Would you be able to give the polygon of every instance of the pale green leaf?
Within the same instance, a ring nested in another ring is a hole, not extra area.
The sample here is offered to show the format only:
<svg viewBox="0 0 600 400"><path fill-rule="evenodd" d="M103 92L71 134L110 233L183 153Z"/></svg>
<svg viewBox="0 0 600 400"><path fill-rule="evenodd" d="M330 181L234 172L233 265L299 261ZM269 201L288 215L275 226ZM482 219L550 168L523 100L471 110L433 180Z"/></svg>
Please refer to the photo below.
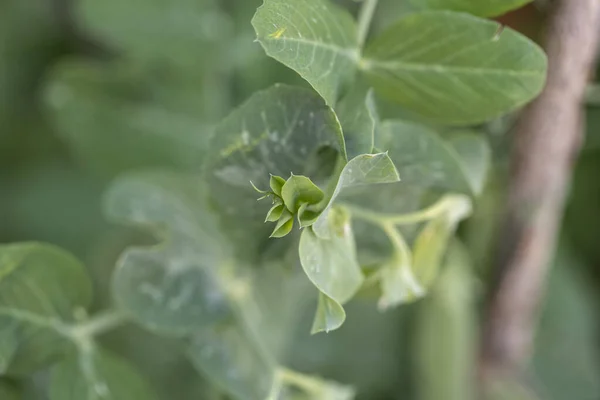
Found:
<svg viewBox="0 0 600 400"><path fill-rule="evenodd" d="M188 350L188 356L197 369L212 379L220 388L224 390L237 400L264 400L270 391L276 366L271 359L261 352L260 348L247 333L241 330L236 325L221 326L217 325L199 332L192 337Z"/></svg>
<svg viewBox="0 0 600 400"><path fill-rule="evenodd" d="M356 25L351 15L346 11L326 0L265 0L263 5L258 9L252 21L259 42L267 54L295 71L313 86L329 105L335 104L340 92L340 86L354 74L359 56Z"/></svg>
<svg viewBox="0 0 600 400"><path fill-rule="evenodd" d="M153 400L157 398L148 382L125 360L104 350L93 347L89 347L77 354L72 355L52 368L49 394L50 400L128 400L136 399Z"/></svg>
<svg viewBox="0 0 600 400"><path fill-rule="evenodd" d="M11 373L20 374L28 373L48 364L71 347L68 335L68 325L73 323L76 312L88 306L91 301L91 283L82 264L70 254L53 246L37 243L19 243L0 246L0 373L7 371Z"/></svg>
<svg viewBox="0 0 600 400"><path fill-rule="evenodd" d="M418 398L425 400L471 400L475 398L474 388L475 348L473 344L477 342L477 325L475 295L475 278L472 274L470 261L465 247L455 240L449 247L443 270L428 296L424 300L416 314L415 354Z"/></svg>
<svg viewBox="0 0 600 400"><path fill-rule="evenodd" d="M463 169L468 180L472 191L476 195L480 195L484 187L491 163L491 151L488 143L481 133L473 132L463 132L452 135L448 142L458 155L463 165Z"/></svg>
<svg viewBox="0 0 600 400"><path fill-rule="evenodd" d="M376 90L410 110L436 121L448 124L472 124L489 120L526 104L540 92L544 84L547 66L546 56L538 46L522 35L508 28L500 32L498 23L464 14L446 11L409 14L379 36L367 47L361 66Z"/></svg>
<svg viewBox="0 0 600 400"><path fill-rule="evenodd" d="M275 222L279 220L285 208L286 207L282 204L275 204L269 211L265 219L265 222Z"/></svg>
<svg viewBox="0 0 600 400"><path fill-rule="evenodd" d="M257 256L258 249L268 237L272 228L262 222L268 210L268 202L258 202L250 181L260 188L269 187L270 175L287 176L291 173L308 176L318 184L311 174L311 168L318 158L320 150L325 147L333 149L345 160L345 150L341 128L333 111L329 109L318 95L310 90L281 85L277 85L264 91L254 94L249 100L234 111L218 126L211 142L209 158L205 167L205 175L209 185L211 202L221 215L221 225L243 256L252 259Z"/></svg>
<svg viewBox="0 0 600 400"><path fill-rule="evenodd" d="M287 235L291 232L294 222L293 215L288 209L284 209L273 231L270 236L272 238L281 238Z"/></svg>
<svg viewBox="0 0 600 400"><path fill-rule="evenodd" d="M310 280L327 298L321 298L313 326L313 332L322 328L328 329L343 324L345 314L341 305L350 300L360 288L364 280L357 258L355 245L349 216L341 209L333 208L330 213L331 235L330 239L324 239L317 236L311 226L303 230L300 238L299 251L300 261L304 271Z"/></svg>
<svg viewBox="0 0 600 400"><path fill-rule="evenodd" d="M418 280L424 288L429 288L437 277L442 261L447 249L449 242L457 227L459 222L471 214L472 209L472 205L471 201L468 197L460 195L447 195L446 200L445 210L437 216L425 224L415 241L413 245L413 270Z"/></svg>
<svg viewBox="0 0 600 400"><path fill-rule="evenodd" d="M116 181L107 196L106 209L112 220L154 228L164 241L154 246L129 248L120 258L114 275L113 288L118 304L146 327L164 333L194 335L187 353L196 368L231 392L236 400L263 400L267 393L256 394L259 389L268 386L263 383L272 379L272 373L259 368L259 359L247 360L248 354L263 354L255 346L261 346L254 338L258 336L248 322L256 320L260 327L261 319L248 317L246 309L254 306L260 293L254 291L251 268L242 268L233 259L233 254L226 239L222 237L215 221L206 204L207 191L199 177L172 173L156 173L126 176ZM239 371L244 378L247 364L256 366L251 378L243 379L233 371ZM267 313L280 305L272 299L263 309ZM201 350L208 346L215 346L215 353L206 353Z"/></svg>
<svg viewBox="0 0 600 400"><path fill-rule="evenodd" d="M432 188L444 189L467 194L471 194L472 192L467 171L455 149L450 146L434 131L422 125L401 121L385 121L378 130L377 146L387 151L402 178L402 185L406 184Z"/></svg>
<svg viewBox="0 0 600 400"><path fill-rule="evenodd" d="M314 206L307 203L304 203L300 208L298 212L298 219L301 228L307 227L312 225L318 218L321 212L318 208L318 206Z"/></svg>
<svg viewBox="0 0 600 400"><path fill-rule="evenodd" d="M287 181L283 178L278 176L272 175L271 174L270 183L270 187L274 194L281 196L281 192L283 187L286 182Z"/></svg>
<svg viewBox="0 0 600 400"><path fill-rule="evenodd" d="M409 0L416 5L415 6L433 9L450 10L466 12L476 15L488 17L501 15L509 11L523 6L533 1L534 0Z"/></svg>
<svg viewBox="0 0 600 400"><path fill-rule="evenodd" d="M374 96L374 92L363 85L356 83L348 94L344 96L336 108L336 112L340 120L343 129L346 146L349 158L355 157L361 154L369 154L374 152L375 140L375 132L378 119Z"/></svg>
<svg viewBox="0 0 600 400"><path fill-rule="evenodd" d="M318 204L323 199L324 195L323 191L308 178L300 175L292 175L282 187L281 194L284 203L290 212L295 213L297 212L302 204Z"/></svg>
<svg viewBox="0 0 600 400"><path fill-rule="evenodd" d="M324 332L328 333L341 327L346 318L346 314L344 309L339 303L332 299L322 292L319 293L318 303L311 330L311 334L314 334Z"/></svg>
<svg viewBox="0 0 600 400"><path fill-rule="evenodd" d="M226 240L220 234L214 217L207 211L204 188L199 178L183 175L159 173L127 176L116 180L107 195L105 207L110 218L116 222L154 227L166 243L150 247L136 247L127 249L117 263L113 278L113 291L119 306L127 310L148 328L175 333L188 333L230 317L232 312L229 300L218 275L218 269L226 266L230 257Z"/></svg>
<svg viewBox="0 0 600 400"><path fill-rule="evenodd" d="M337 198L343 191L354 187L363 186L365 190L372 192L374 188L370 185L398 182L400 178L394 164L386 152L377 154L364 154L354 158L346 164L341 173L333 193L326 207L313 226L315 234L325 239L331 236L330 228L329 213Z"/></svg>

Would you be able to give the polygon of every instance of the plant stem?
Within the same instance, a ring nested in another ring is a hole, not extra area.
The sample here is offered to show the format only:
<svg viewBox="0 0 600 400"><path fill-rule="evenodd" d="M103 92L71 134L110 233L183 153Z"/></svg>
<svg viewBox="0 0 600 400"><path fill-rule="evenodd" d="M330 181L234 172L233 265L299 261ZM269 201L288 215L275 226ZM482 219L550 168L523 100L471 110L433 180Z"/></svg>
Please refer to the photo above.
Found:
<svg viewBox="0 0 600 400"><path fill-rule="evenodd" d="M360 11L358 25L358 42L359 48L362 48L366 40L370 27L378 1L379 0L365 0Z"/></svg>
<svg viewBox="0 0 600 400"><path fill-rule="evenodd" d="M449 197L444 197L429 207L412 213L404 214L384 214L345 204L344 207L350 212L352 216L362 220L376 224L408 225L418 223L432 219L448 211L453 204L454 200Z"/></svg>
<svg viewBox="0 0 600 400"><path fill-rule="evenodd" d="M108 310L80 324L76 325L71 328L71 336L75 338L89 338L100 335L108 331L112 330L126 322L130 318L124 313L117 310Z"/></svg>
<svg viewBox="0 0 600 400"><path fill-rule="evenodd" d="M323 388L323 383L319 380L310 376L304 375L291 370L285 368L281 368L278 372L281 381L298 388L303 390L308 394L314 394L322 392Z"/></svg>

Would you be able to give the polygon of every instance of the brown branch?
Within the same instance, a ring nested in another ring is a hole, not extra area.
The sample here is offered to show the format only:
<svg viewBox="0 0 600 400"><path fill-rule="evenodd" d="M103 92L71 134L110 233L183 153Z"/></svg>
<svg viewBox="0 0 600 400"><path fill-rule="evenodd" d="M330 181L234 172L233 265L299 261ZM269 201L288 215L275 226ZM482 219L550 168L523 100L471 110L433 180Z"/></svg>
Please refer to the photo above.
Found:
<svg viewBox="0 0 600 400"><path fill-rule="evenodd" d="M495 264L496 278L490 296L483 331L480 371L484 384L500 376L510 376L518 374L530 355L539 307L543 293L545 277L553 255L573 166L582 140L582 103L588 78L593 66L598 43L600 20L600 0L557 0L551 12L546 46L549 62L547 85L541 95L523 112L515 129L515 143L505 216L501 230Z"/></svg>

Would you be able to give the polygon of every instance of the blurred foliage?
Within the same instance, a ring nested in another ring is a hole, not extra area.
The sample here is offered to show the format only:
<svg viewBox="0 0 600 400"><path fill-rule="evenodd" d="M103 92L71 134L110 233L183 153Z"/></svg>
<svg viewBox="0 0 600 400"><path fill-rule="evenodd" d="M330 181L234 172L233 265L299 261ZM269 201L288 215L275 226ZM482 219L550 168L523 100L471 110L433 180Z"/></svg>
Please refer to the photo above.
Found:
<svg viewBox="0 0 600 400"><path fill-rule="evenodd" d="M204 156L205 144L217 121L256 91L276 81L309 87L291 71L265 56L255 40L250 20L261 0L110 1L84 0L0 0L0 242L45 241L64 248L82 258L97 287L93 308L101 308L109 302L108 278L119 254L126 246L154 241L136 228L123 228L107 223L101 212L102 195L110 178L119 173L140 167L171 167L182 170L197 170ZM483 127L494 144L494 171L473 216L460 230L467 249L453 250L468 262L458 262L458 268L445 270L427 300L381 314L373 312L373 301L368 296L352 300L346 307L349 317L343 328L328 335L309 336L314 303L297 312L302 320L294 334L294 346L286 350L283 357L292 368L356 386L359 399L468 400L468 388L451 385L470 373L469 361L477 347L475 325L488 280L489 259L493 253L493 229L500 216L506 172L507 129L496 130L492 124ZM592 105L587 110L588 139L576 170L564 224L563 240L548 287L528 385L540 399L592 400L600 398L599 308L600 278L600 108ZM111 333L102 339L102 345L132 362L153 385L159 399L191 399L223 400L225 396L198 376L178 341L149 334L130 324ZM0 399L18 399L23 386L26 398L40 399L39 388L46 387L51 378L43 373L25 381L0 380ZM373 33L382 31L400 14L411 10L413 2L382 0L375 19ZM541 24L530 8L510 20L514 26L535 36L531 26ZM411 113L378 99L384 116L407 116ZM357 3L345 0L344 4L356 13Z"/></svg>

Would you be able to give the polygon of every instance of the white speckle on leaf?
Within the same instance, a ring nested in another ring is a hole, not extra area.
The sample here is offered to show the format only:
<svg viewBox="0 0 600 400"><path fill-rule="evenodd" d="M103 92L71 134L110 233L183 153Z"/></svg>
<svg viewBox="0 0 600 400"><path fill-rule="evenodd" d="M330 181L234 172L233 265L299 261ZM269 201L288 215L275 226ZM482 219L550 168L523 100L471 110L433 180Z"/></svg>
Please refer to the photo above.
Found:
<svg viewBox="0 0 600 400"><path fill-rule="evenodd" d="M250 143L250 135L248 131L246 130L244 130L241 135L242 141L245 146L248 146Z"/></svg>
<svg viewBox="0 0 600 400"><path fill-rule="evenodd" d="M95 393L101 398L108 398L110 394L110 391L107 385L103 382L98 382L94 384L93 388Z"/></svg>
<svg viewBox="0 0 600 400"><path fill-rule="evenodd" d="M163 295L161 291L149 283L144 283L139 287L139 292L144 295L149 296L154 302L158 302L158 303L162 302L163 298Z"/></svg>
<svg viewBox="0 0 600 400"><path fill-rule="evenodd" d="M182 289L179 294L175 297L169 300L168 306L171 311L176 311L178 310L191 299L194 289L194 285L188 282Z"/></svg>

